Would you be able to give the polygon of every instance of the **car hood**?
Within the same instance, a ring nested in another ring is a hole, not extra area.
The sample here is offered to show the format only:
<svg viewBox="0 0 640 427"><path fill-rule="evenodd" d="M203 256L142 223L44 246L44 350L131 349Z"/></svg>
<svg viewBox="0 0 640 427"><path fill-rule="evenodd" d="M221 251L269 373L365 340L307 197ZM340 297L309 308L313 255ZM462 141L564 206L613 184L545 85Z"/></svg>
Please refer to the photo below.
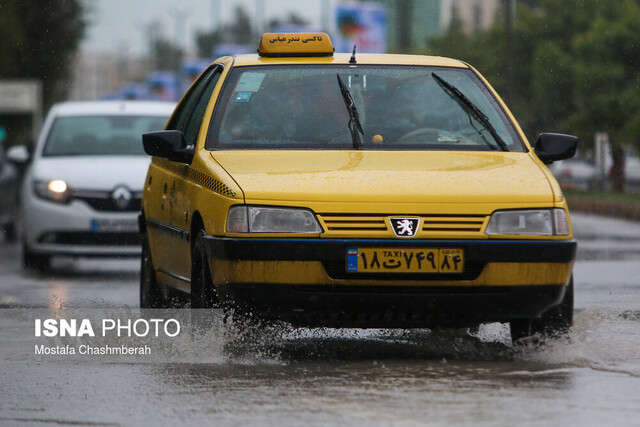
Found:
<svg viewBox="0 0 640 427"><path fill-rule="evenodd" d="M141 155L142 156L85 156L63 157L45 157L36 159L31 166L30 175L31 179L48 181L54 179L63 179L72 190L112 190L117 185L124 185L133 191L142 191L147 171L150 161L150 157Z"/></svg>
<svg viewBox="0 0 640 427"><path fill-rule="evenodd" d="M520 205L553 204L554 196L550 183L541 166L527 153L481 152L405 151L237 151L211 153L243 190L247 203L256 203L262 201L293 201L385 203L494 203Z"/></svg>

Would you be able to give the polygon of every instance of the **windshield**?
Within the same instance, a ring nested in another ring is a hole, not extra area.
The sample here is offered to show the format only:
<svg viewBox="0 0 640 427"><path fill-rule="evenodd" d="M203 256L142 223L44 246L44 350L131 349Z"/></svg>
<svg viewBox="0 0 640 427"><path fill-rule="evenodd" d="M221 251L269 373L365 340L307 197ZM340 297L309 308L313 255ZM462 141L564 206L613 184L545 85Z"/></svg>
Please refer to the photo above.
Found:
<svg viewBox="0 0 640 427"><path fill-rule="evenodd" d="M161 116L131 116L115 115L113 116L86 116L60 117L55 120L47 139L43 152L43 156L94 155L146 155L142 143L142 134L148 132L162 130L169 117Z"/></svg>
<svg viewBox="0 0 640 427"><path fill-rule="evenodd" d="M490 92L471 70L454 68L417 66L288 66L239 67L235 69L225 86L207 143L208 149L354 149L354 144L349 127L350 115L343 100L336 74L346 85L355 103L364 134L362 150L498 150L501 145L483 121L433 78L434 72L465 95L486 117L494 130L509 151L524 151L524 147L510 122Z"/></svg>

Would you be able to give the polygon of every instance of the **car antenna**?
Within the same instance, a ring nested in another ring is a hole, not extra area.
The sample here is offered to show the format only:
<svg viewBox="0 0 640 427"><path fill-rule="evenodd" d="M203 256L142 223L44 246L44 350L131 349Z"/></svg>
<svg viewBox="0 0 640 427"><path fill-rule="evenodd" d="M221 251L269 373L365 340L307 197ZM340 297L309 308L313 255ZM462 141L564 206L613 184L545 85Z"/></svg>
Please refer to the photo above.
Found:
<svg viewBox="0 0 640 427"><path fill-rule="evenodd" d="M356 44L354 44L353 48L353 52L351 57L349 61L350 64L355 64L357 63L356 58Z"/></svg>

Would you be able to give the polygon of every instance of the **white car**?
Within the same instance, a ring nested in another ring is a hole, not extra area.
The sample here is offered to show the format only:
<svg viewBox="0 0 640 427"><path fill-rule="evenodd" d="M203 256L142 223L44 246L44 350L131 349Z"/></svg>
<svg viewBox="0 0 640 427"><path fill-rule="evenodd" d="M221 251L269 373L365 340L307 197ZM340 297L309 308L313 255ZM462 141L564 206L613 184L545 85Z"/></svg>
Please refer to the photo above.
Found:
<svg viewBox="0 0 640 427"><path fill-rule="evenodd" d="M563 160L552 163L549 168L555 176L563 189L568 190L590 191L596 183L597 177L597 170L595 164L588 159L575 157L570 159Z"/></svg>
<svg viewBox="0 0 640 427"><path fill-rule="evenodd" d="M630 148L625 151L625 166L624 164L626 190L637 189L640 184L640 158Z"/></svg>
<svg viewBox="0 0 640 427"><path fill-rule="evenodd" d="M21 234L23 242L23 259L25 268L43 271L49 268L50 258L54 255L87 256L135 256L140 254L137 220L143 186L150 159L144 152L141 136L145 132L162 130L175 107L174 103L130 101L96 101L92 102L67 102L54 105L48 115L30 160L21 191Z"/></svg>

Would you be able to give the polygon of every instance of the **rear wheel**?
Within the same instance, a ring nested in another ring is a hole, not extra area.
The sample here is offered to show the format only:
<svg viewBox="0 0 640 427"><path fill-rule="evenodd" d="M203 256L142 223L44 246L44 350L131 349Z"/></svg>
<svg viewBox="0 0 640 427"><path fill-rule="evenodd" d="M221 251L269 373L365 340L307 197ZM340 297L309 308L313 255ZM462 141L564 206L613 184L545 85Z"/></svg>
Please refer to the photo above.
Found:
<svg viewBox="0 0 640 427"><path fill-rule="evenodd" d="M46 254L40 254L30 251L26 243L27 242L23 242L23 248L22 252L23 260L23 265L26 270L34 271L40 273L45 273L50 267L50 256Z"/></svg>
<svg viewBox="0 0 640 427"><path fill-rule="evenodd" d="M141 267L140 280L140 307L144 309L151 308L168 308L169 305L162 294L157 283L155 271L153 267L148 240L145 235L142 239Z"/></svg>
<svg viewBox="0 0 640 427"><path fill-rule="evenodd" d="M196 235L192 250L191 285L191 308L212 308L219 307L219 302L214 288L206 250L204 244L204 238L205 234L203 230L199 230Z"/></svg>
<svg viewBox="0 0 640 427"><path fill-rule="evenodd" d="M512 341L515 342L521 339L529 337L538 336L543 338L548 337L555 337L567 334L573 323L574 299L574 294L573 277L572 277L563 297L562 303L548 310L538 319L518 319L510 322Z"/></svg>

